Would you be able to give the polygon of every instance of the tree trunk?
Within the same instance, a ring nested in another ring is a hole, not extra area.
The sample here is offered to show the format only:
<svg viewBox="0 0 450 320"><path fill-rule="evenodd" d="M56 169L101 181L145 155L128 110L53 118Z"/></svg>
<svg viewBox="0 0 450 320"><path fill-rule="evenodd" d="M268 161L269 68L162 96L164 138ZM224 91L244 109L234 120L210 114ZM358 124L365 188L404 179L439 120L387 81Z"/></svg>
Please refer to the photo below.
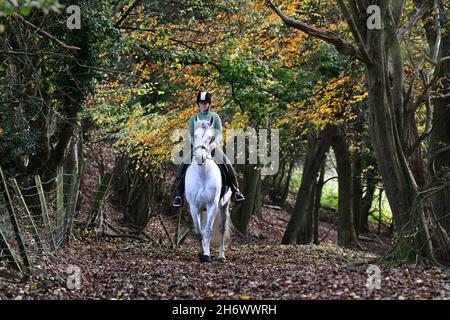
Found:
<svg viewBox="0 0 450 320"><path fill-rule="evenodd" d="M260 178L261 173L259 165L254 164L245 165L243 181L243 192L246 198L242 203L234 208L231 215L232 221L234 226L243 234L247 234L247 229L251 216L253 212L256 201L256 195L258 182Z"/></svg>
<svg viewBox="0 0 450 320"><path fill-rule="evenodd" d="M253 209L253 214L259 218L263 219L262 212L262 206L263 198L261 188L262 188L261 175L260 173L258 176L257 186L256 188L255 199Z"/></svg>
<svg viewBox="0 0 450 320"><path fill-rule="evenodd" d="M359 152L355 152L353 156L352 163L353 180L352 189L352 197L353 201L352 205L353 213L353 220L356 234L357 236L360 232L361 218L362 196L361 176L362 172L362 166L361 155Z"/></svg>
<svg viewBox="0 0 450 320"><path fill-rule="evenodd" d="M386 60L381 39L381 33L372 30L373 37L369 37L373 59L381 64L368 65L367 71L370 129L373 146L386 192L393 214L395 226L401 237L401 241L395 253L401 259L414 259L417 253L424 257L433 259L428 227L426 223L423 208L420 206L414 209L415 200L418 195L418 190L405 156L400 139L396 122L387 95L388 89L385 82L387 75L385 71ZM402 95L401 91L393 94Z"/></svg>
<svg viewBox="0 0 450 320"><path fill-rule="evenodd" d="M337 164L338 182L338 186L339 190L338 195L338 211L339 215L338 226L338 245L345 247L354 248L359 246L356 235L353 221L352 198L352 169L349 149L343 133L341 129L335 126L330 126L328 132L330 138L330 142L335 154Z"/></svg>
<svg viewBox="0 0 450 320"><path fill-rule="evenodd" d="M307 206L304 219L303 219L298 233L297 240L297 244L310 244L313 239L313 214L315 199L315 194L317 187L317 181L314 180L310 187L309 193L307 201Z"/></svg>
<svg viewBox="0 0 450 320"><path fill-rule="evenodd" d="M450 185L449 181L450 163L450 98L433 100L433 109L432 129L430 141L429 156L428 163L433 183L447 182L447 186L436 192L433 198L433 207L436 217L445 230L450 236ZM449 94L450 80L450 60L446 60L437 65L435 71L436 75L442 79L441 87L445 89L440 92L442 95ZM447 27L447 31L443 33L441 51L440 57L450 56L450 32Z"/></svg>
<svg viewBox="0 0 450 320"><path fill-rule="evenodd" d="M368 225L368 219L372 205L374 197L376 187L375 170L374 168L369 168L365 179L366 183L366 191L364 196L362 200L361 211L360 228L359 226L360 233L368 233L369 230Z"/></svg>
<svg viewBox="0 0 450 320"><path fill-rule="evenodd" d="M271 182L270 187L269 193L269 197L273 204L283 207L285 207L287 197L289 193L289 186L292 175L292 173L294 166L294 162L292 161L288 162L287 160L281 160L280 169L277 174L272 177L270 181Z"/></svg>
<svg viewBox="0 0 450 320"><path fill-rule="evenodd" d="M419 198L419 191L405 154L407 146L405 139L408 123L404 118L408 111L403 98L406 91L404 85L404 68L398 31L403 6L402 2L386 1L375 1L380 13L382 24L381 28L368 29L366 22L369 2L350 2L350 7L343 1L339 1L339 5L347 21L354 38L357 43L357 48L335 34L321 32L300 21L286 17L272 2L268 0L268 5L273 8L285 23L315 37L333 44L340 53L356 57L364 63L366 70L366 80L368 91L369 117L369 126L372 144L374 149L379 169L393 215L395 226L400 236L400 240L391 257L401 259L415 260L419 257L434 261L433 248L430 238L429 225L421 202L416 202ZM448 244L439 243L439 250L449 251Z"/></svg>
<svg viewBox="0 0 450 320"><path fill-rule="evenodd" d="M303 220L305 216L305 211L309 194L310 187L314 182L317 176L317 174L324 160L330 144L329 139L325 133L321 132L318 137L314 136L311 133L308 139L308 149L304 164L301 182L297 195L295 206L285 232L282 240L282 244L291 244L296 243L299 231Z"/></svg>
<svg viewBox="0 0 450 320"><path fill-rule="evenodd" d="M294 167L294 163L292 160L289 164L289 167L287 175L283 185L281 195L282 193L281 200L281 204L284 208L284 205L289 194L289 188L292 175L292 172Z"/></svg>
<svg viewBox="0 0 450 320"><path fill-rule="evenodd" d="M139 170L135 170L133 161L125 156L121 156L116 159L114 171L114 176L113 185L115 192L118 196L119 204L124 210L123 223L135 232L139 232L145 228L151 215L153 214L156 203L161 200L161 191L164 189L163 182L149 171L145 178Z"/></svg>
<svg viewBox="0 0 450 320"><path fill-rule="evenodd" d="M286 163L284 159L281 160L280 169L275 177L274 189L273 190L272 189L274 197L278 200L275 200L279 202L279 192L285 173Z"/></svg>
<svg viewBox="0 0 450 320"><path fill-rule="evenodd" d="M321 197L324 184L325 171L326 159L324 159L324 161L321 167L320 171L320 175L317 184L315 198L314 210L313 214L314 222L314 244L319 244L319 220L321 201Z"/></svg>

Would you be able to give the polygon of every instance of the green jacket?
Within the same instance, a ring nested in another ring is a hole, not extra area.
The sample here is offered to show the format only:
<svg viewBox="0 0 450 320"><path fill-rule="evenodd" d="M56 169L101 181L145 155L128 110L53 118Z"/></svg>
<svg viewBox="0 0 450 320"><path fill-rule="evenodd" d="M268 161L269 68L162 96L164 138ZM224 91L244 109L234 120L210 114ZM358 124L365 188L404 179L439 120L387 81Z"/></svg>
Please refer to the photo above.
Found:
<svg viewBox="0 0 450 320"><path fill-rule="evenodd" d="M189 133L191 144L194 144L194 125L196 116L198 116L199 121L200 120L205 120L210 121L213 116L214 119L213 128L215 129L214 132L214 136L211 142L213 141L218 142L219 146L222 140L222 127L221 120L218 114L214 112L208 111L205 112L201 111L197 113L193 115L192 115L189 121Z"/></svg>

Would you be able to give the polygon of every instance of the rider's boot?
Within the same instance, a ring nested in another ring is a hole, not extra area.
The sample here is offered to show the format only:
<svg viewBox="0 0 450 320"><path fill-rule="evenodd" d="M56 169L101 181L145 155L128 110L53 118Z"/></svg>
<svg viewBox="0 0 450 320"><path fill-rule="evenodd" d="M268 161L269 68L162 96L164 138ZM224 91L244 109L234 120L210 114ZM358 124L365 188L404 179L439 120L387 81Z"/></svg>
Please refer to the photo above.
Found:
<svg viewBox="0 0 450 320"><path fill-rule="evenodd" d="M178 194L176 194L173 200L172 205L172 206L177 207L181 207L183 205L183 201L182 197Z"/></svg>
<svg viewBox="0 0 450 320"><path fill-rule="evenodd" d="M231 175L230 178L231 187L235 197L236 202L239 202L245 200L245 198L244 196L239 189L238 181L236 176Z"/></svg>
<svg viewBox="0 0 450 320"><path fill-rule="evenodd" d="M177 207L181 207L183 204L183 193L184 193L182 189L183 182L179 181L176 186L176 193L172 203L172 206Z"/></svg>
<svg viewBox="0 0 450 320"><path fill-rule="evenodd" d="M179 168L177 172L176 179L176 191L175 196L173 199L172 206L176 207L180 207L183 206L184 186L184 179L186 171L189 165L189 164L182 163Z"/></svg>

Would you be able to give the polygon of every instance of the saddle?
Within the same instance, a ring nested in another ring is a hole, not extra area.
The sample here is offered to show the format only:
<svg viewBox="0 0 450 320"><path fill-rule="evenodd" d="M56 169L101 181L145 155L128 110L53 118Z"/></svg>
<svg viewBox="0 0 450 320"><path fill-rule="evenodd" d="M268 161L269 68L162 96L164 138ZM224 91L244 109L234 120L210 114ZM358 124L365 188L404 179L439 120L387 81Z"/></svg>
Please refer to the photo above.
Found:
<svg viewBox="0 0 450 320"><path fill-rule="evenodd" d="M228 179L226 178L229 176L225 165L218 165L219 168L221 173L222 182L222 186L220 196L221 200L223 197L227 192L230 188Z"/></svg>
<svg viewBox="0 0 450 320"><path fill-rule="evenodd" d="M220 196L221 200L230 188L230 182L228 178L226 177L229 177L229 173L226 166L222 164L218 164L216 161L216 163L218 166L221 174L222 182L222 186ZM212 150L211 155L214 159L215 154L215 150L216 149Z"/></svg>

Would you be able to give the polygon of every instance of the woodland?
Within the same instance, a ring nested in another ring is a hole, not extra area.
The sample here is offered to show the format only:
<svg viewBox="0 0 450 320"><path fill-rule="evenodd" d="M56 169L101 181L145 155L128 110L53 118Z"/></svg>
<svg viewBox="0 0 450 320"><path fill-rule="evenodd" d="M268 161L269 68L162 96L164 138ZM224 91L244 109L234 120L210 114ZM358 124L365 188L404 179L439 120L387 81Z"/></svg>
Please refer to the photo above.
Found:
<svg viewBox="0 0 450 320"><path fill-rule="evenodd" d="M441 0L208 0L0 0L0 299L400 299L450 299L450 2ZM278 169L272 174L264 174L265 163L234 163L245 201L231 204L232 233L225 262L213 258L211 263L199 263L189 206L171 207L174 194L176 165L172 158L180 142L176 130L187 129L190 117L200 110L195 98L200 90L212 93L211 109L221 117L225 146L237 143L225 133L238 129L262 143L268 142L253 134L261 129L278 130Z"/></svg>

